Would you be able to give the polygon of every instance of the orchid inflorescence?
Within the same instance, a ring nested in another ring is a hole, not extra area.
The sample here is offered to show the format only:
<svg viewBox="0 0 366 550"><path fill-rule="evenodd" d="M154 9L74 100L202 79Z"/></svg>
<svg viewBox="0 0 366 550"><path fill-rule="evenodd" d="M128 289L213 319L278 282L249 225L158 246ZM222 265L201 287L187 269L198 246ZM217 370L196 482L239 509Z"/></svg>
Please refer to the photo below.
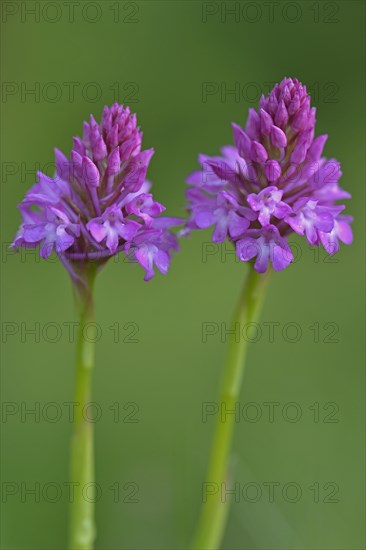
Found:
<svg viewBox="0 0 366 550"><path fill-rule="evenodd" d="M245 130L236 124L232 124L235 146L222 147L222 156L211 157L206 155L198 156L203 170L194 172L187 181L191 188L187 191L189 218L183 233L187 234L193 229L215 228L211 239L215 242L223 242L228 238L236 246L236 254L242 262L255 259L254 268L260 273L265 272L270 261L276 271L286 268L294 259L287 237L294 232L300 235L305 235L310 245L323 245L328 254L335 254L339 248L339 239L348 245L352 242L351 217L341 214L346 206L335 203L341 199L351 198L349 194L339 187L338 180L342 174L337 160L321 157L327 135L321 135L314 139L315 123L315 108L310 106L310 99L305 87L297 79L285 78L281 83L276 85L267 97L262 96L258 112L251 107Z"/></svg>
<svg viewBox="0 0 366 550"><path fill-rule="evenodd" d="M170 261L170 251L178 248L177 239L169 228L182 222L177 218L164 217L160 215L166 208L155 200L149 191L152 184L145 179L153 149L141 151L142 134L136 124L136 116L131 114L129 109L115 103L111 108L105 107L100 125L91 115L89 123L84 123L83 138L74 137L70 160L59 150L55 149L56 175L52 178L38 172L38 182L30 188L19 207L23 222L13 243L14 247L40 247L41 258L47 258L54 250L72 274L77 263L91 261L102 263L115 254L123 251L131 258L137 260L146 271L145 281L154 276L154 264L163 274L167 272Z"/></svg>

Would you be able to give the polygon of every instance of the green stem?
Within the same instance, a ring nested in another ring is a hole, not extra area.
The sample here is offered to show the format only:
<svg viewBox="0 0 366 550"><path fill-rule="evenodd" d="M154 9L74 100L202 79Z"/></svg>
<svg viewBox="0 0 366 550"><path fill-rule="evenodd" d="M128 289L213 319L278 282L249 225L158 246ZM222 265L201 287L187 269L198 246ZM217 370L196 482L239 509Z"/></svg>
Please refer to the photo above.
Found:
<svg viewBox="0 0 366 550"><path fill-rule="evenodd" d="M95 271L90 267L85 278L85 286L76 290L76 303L80 321L76 349L75 409L74 407L73 431L71 445L71 476L70 476L72 495L70 507L70 533L69 550L92 550L94 546L95 535L94 512L94 456L93 423L88 420L88 414L87 405L91 399L92 374L94 363L94 345L87 336L85 325L94 321L94 309L92 293Z"/></svg>
<svg viewBox="0 0 366 550"><path fill-rule="evenodd" d="M206 481L202 495L207 494L202 505L201 516L192 548L196 550L219 550L224 533L228 511L227 499L222 499L222 490L228 490L230 482L228 469L230 456L230 451L235 418L235 414L226 414L222 417L218 415L214 436ZM239 398L244 369L247 343L242 337L238 343L232 336L228 348L227 357L222 380L220 399L220 409L226 411L235 410L235 405ZM253 323L258 319L269 277L268 274L258 274L250 264L248 275L233 318L233 329L239 324L240 335L243 326L248 323Z"/></svg>

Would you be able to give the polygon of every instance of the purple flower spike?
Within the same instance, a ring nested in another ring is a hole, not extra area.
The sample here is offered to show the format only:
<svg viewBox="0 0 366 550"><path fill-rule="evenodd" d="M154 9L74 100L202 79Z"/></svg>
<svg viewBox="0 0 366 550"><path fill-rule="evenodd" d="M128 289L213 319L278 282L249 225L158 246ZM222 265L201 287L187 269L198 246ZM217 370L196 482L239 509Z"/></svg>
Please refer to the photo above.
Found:
<svg viewBox="0 0 366 550"><path fill-rule="evenodd" d="M83 263L91 261L101 265L111 256L121 251L136 259L147 272L146 280L153 277L153 263L165 274L168 269L172 250L177 250L177 240L171 231L171 227L182 223L181 219L159 217L165 208L148 194L151 184L145 180L153 149L141 151L142 134L136 124L136 116L131 114L129 109L115 103L111 108L105 106L100 124L91 116L89 122L84 124L83 138L74 137L70 160L60 151L55 149L56 173L54 178L50 178L41 173L38 174L38 182L27 192L23 202L19 205L23 222L13 243L14 247L40 247L40 256L46 258L55 250L74 278Z"/></svg>
<svg viewBox="0 0 366 550"><path fill-rule="evenodd" d="M339 240L348 245L352 243L351 217L340 214L345 207L335 203L351 196L338 185L341 172L339 163L335 159L327 160L322 155L327 135L314 137L315 125L315 109L311 107L306 88L297 79L285 78L281 83L276 85L267 97L262 96L258 111L250 109L245 130L232 122L235 146L222 147L223 157L199 156L202 170L191 175L187 182L191 187L187 192L189 216L183 235L193 230L214 226L212 241L221 242L227 238L236 245L236 253L241 261L253 260L255 269L262 274L270 262L277 271L284 269L294 260L287 239L292 232L305 236L310 245L323 245L328 254L335 254L339 248Z"/></svg>

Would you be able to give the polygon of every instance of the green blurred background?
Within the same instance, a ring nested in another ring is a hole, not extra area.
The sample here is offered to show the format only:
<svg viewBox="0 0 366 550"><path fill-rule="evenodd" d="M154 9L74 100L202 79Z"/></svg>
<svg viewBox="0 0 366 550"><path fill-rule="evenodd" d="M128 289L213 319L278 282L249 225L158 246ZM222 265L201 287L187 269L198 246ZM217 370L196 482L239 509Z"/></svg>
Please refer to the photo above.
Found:
<svg viewBox="0 0 366 550"><path fill-rule="evenodd" d="M2 544L4 549L66 549L68 450L71 428L65 403L73 400L73 343L69 341L67 324L75 320L69 279L57 262L37 262L34 255L8 255L6 249L20 223L16 206L35 179L37 164L50 173L54 145L69 154L73 135L80 135L83 121L92 113L99 119L103 106L117 100L131 105L144 132L144 146L156 148L149 172L155 197L166 205L170 215L183 215L185 176L195 168L198 152L215 154L222 145L232 142L230 122L245 123L247 111L271 85L286 76L296 76L312 90L317 112L317 132L330 134L325 153L342 161L342 185L354 195L346 210L354 216L355 243L327 263L324 252L316 255L302 244L301 259L284 272L274 275L264 309L258 342L251 343L234 444L234 480L242 490L238 502L232 502L223 549L364 549L364 217L365 91L363 2L207 2L153 0L137 2L76 2L73 9L64 2L2 2L2 10L2 271L3 342L2 387L5 414L2 419ZM215 416L202 423L202 403L216 401L226 346L218 333L202 341L203 322L228 325L247 268L219 249L209 256L204 254L211 234L200 231L183 241L166 278L158 274L150 284L144 283L140 266L112 260L97 280L96 303L101 335L97 344L94 399L102 416L96 424L96 472L102 495L97 505L97 549L188 549L197 518ZM274 341L270 342L267 323L277 323ZM125 341L134 328L137 323L136 343ZM38 323L40 338L25 333ZM25 492L38 484L40 499ZM39 407L39 417L24 414L31 407ZM269 402L276 403L273 423L269 417ZM270 482L275 484L274 499L268 498ZM120 326L120 337L116 340L112 327ZM127 497L137 490L134 503Z"/></svg>

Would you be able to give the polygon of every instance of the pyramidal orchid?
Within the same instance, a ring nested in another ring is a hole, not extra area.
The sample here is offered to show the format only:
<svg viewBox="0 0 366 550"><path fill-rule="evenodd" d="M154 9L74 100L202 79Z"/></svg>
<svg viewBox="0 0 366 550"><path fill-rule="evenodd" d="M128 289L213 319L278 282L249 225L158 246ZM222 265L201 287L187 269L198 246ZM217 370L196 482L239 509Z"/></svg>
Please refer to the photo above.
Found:
<svg viewBox="0 0 366 550"><path fill-rule="evenodd" d="M222 242L228 239L235 244L237 257L244 262L254 259L254 269L260 273L266 272L270 263L275 271L284 270L294 259L288 240L289 235L295 233L304 236L310 246L323 246L328 254L334 255L339 250L339 241L348 244L352 243L351 217L343 213L345 206L337 202L351 197L339 186L338 181L342 175L339 162L334 159L326 159L322 155L327 135L315 136L315 108L311 106L306 89L297 79L285 78L281 83L276 85L269 95L261 98L258 110L250 109L245 129L236 124L232 123L235 146L222 147L222 156L212 157L200 154L199 159L202 169L193 173L186 182L190 185L187 195L190 217L184 233L195 229L214 228L212 238L213 242Z"/></svg>
<svg viewBox="0 0 366 550"><path fill-rule="evenodd" d="M154 277L154 265L165 275L168 269L172 250L177 250L177 239L168 229L181 220L160 216L166 207L154 200L150 192L151 184L145 177L154 149L141 150L142 134L137 126L136 115L132 115L129 108L116 103L110 108L105 106L100 125L91 115L89 122L84 123L83 138L76 137L69 159L59 150L55 149L56 173L54 179L38 172L38 181L27 193L19 207L22 217L22 223L13 243L13 247L39 247L41 258L48 258L52 252L56 252L73 277L78 282L79 266L92 262L99 267L117 253L122 252L139 262L146 272L145 281Z"/></svg>
<svg viewBox="0 0 366 550"><path fill-rule="evenodd" d="M28 191L19 207L22 217L22 223L14 240L12 247L39 248L39 255L46 260L54 251L69 272L73 283L80 320L77 343L75 397L76 407L73 425L70 480L74 489L70 513L70 534L69 547L73 550L91 550L94 546L95 533L93 488L95 487L94 474L93 425L82 412L91 398L91 377L94 360L94 346L92 340L84 338L84 326L94 320L93 289L95 275L110 258L121 252L144 267L146 282L153 277L155 267L164 275L168 271L172 251L178 248L177 240L170 228L180 223L181 219L162 216L165 207L154 199L150 191L151 185L145 176L154 150L141 150L142 134L137 126L136 118L127 107L115 103L111 108L105 107L99 125L91 115L89 122L84 123L83 138L75 137L72 151L68 159L59 149L55 150L56 172L53 178L38 172L38 182ZM88 486L88 499L83 493Z"/></svg>
<svg viewBox="0 0 366 550"><path fill-rule="evenodd" d="M189 218L181 235L186 235L197 229L213 228L212 241L219 243L228 239L235 247L236 254L241 261L250 263L248 276L233 318L233 326L245 326L258 320L271 269L280 271L288 267L294 259L288 239L293 233L303 236L309 246L323 246L328 254L335 254L339 248L339 241L350 245L352 241L351 217L344 214L344 205L338 202L351 196L338 185L341 174L339 162L322 156L327 135L315 136L315 108L311 107L310 98L305 87L296 79L286 78L276 85L267 97L262 96L258 109L250 109L245 129L233 123L234 146L223 146L220 156L199 155L201 170L193 172L187 180L189 187L187 195ZM202 511L193 546L195 550L220 549L228 511L226 502L217 490L202 505ZM228 490L230 449L235 415L231 414L224 420L218 418L213 441L206 483ZM220 401L227 411L233 411L239 398L247 348L245 339L230 342L222 382Z"/></svg>

